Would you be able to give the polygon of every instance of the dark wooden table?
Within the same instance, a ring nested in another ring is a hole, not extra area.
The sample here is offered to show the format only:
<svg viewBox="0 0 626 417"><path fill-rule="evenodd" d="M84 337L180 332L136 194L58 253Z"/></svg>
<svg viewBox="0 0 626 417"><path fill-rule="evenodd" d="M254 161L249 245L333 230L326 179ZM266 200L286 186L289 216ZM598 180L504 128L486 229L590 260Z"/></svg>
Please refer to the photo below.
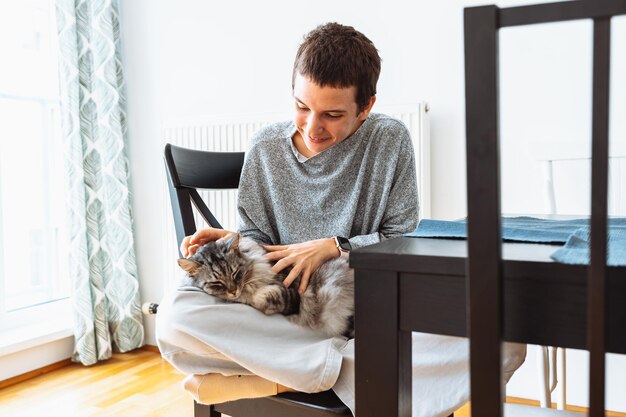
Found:
<svg viewBox="0 0 626 417"><path fill-rule="evenodd" d="M413 238L398 238L353 251L350 256L350 266L355 269L355 303L356 405L360 417L411 416L411 331L466 337L466 284L465 273L467 250L467 242L463 240ZM558 264L548 257L558 246L541 244L505 243L503 247L504 337L506 341L586 349L586 290L587 266ZM626 309L623 301L626 294L626 267L609 267L608 279L607 351L626 354Z"/></svg>

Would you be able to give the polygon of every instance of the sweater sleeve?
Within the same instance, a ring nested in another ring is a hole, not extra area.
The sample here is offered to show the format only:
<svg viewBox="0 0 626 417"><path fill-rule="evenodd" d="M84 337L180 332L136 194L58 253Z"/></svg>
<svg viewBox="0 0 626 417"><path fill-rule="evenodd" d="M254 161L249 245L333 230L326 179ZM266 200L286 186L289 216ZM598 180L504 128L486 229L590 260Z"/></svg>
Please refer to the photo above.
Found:
<svg viewBox="0 0 626 417"><path fill-rule="evenodd" d="M269 245L273 244L270 237L256 226L251 220L245 211L239 208L240 223L238 231L242 236L250 238L261 244L265 244Z"/></svg>
<svg viewBox="0 0 626 417"><path fill-rule="evenodd" d="M250 238L262 244L275 244L273 237L272 230L267 217L267 209L264 205L263 193L267 193L267 184L265 184L265 175L263 175L258 149L254 146L260 139L264 137L266 130L262 129L252 140L252 144L246 155L240 179L238 197L238 204L239 224L238 231L242 236Z"/></svg>
<svg viewBox="0 0 626 417"><path fill-rule="evenodd" d="M401 138L396 165L393 175L393 179L384 213L378 232L365 235L354 236L349 239L352 247L356 248L371 245L387 239L398 237L415 229L418 222L419 206L414 151L409 133L405 128L400 132Z"/></svg>

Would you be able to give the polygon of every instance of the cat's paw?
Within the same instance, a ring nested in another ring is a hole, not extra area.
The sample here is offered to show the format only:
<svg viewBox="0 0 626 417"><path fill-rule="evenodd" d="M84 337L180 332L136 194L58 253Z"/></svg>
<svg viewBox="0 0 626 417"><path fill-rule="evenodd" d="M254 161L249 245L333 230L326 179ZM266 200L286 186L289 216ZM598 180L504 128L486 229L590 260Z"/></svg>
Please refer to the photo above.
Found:
<svg viewBox="0 0 626 417"><path fill-rule="evenodd" d="M284 309L284 302L279 290L273 287L265 287L260 289L253 295L252 304L255 308L267 315L279 313Z"/></svg>

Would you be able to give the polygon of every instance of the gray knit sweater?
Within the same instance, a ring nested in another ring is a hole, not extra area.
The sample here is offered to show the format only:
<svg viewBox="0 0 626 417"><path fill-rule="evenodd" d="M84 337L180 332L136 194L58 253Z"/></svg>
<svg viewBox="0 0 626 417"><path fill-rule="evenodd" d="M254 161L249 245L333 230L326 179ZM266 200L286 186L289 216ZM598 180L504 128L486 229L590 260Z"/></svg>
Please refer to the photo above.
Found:
<svg viewBox="0 0 626 417"><path fill-rule="evenodd" d="M385 115L371 113L355 133L341 142L303 162L298 162L291 138L297 130L293 122L276 123L262 129L253 137L243 168L239 190L240 233L265 244L289 244L336 236L349 237L353 248L369 245L414 230L418 220L418 204L414 154L409 133L403 123Z"/></svg>

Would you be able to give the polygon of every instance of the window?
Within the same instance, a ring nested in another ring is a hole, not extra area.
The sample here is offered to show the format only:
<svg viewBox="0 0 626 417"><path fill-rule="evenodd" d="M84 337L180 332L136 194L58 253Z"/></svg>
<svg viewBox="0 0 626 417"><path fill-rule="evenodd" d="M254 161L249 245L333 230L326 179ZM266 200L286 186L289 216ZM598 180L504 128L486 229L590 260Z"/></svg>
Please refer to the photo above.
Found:
<svg viewBox="0 0 626 417"><path fill-rule="evenodd" d="M0 67L0 336L6 336L10 330L23 329L49 318L58 323L62 320L69 328L69 281L67 261L67 238L63 152L60 131L58 71L57 64L57 41L54 2L50 0L38 0L16 1L0 0L0 52L3 63Z"/></svg>

